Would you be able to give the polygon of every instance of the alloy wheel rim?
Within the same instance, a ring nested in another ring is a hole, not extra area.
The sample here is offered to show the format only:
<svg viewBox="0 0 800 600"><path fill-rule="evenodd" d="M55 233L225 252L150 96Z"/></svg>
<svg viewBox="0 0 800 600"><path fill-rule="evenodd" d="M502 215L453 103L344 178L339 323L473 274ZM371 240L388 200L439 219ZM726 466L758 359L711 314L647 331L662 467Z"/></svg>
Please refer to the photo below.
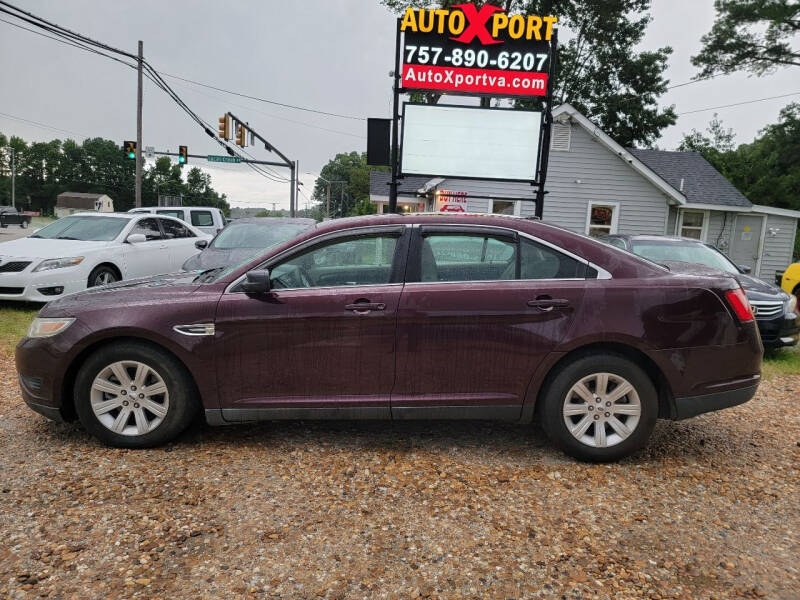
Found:
<svg viewBox="0 0 800 600"><path fill-rule="evenodd" d="M95 281L96 285L107 285L111 283L115 282L115 278L112 273L107 271L103 271L97 276Z"/></svg>
<svg viewBox="0 0 800 600"><path fill-rule="evenodd" d="M633 385L621 376L610 373L595 373L582 378L570 388L564 400L562 413L566 428L575 439L588 446L602 448L618 445L633 434L637 427L641 416L641 401Z"/></svg>
<svg viewBox="0 0 800 600"><path fill-rule="evenodd" d="M107 366L99 372L92 383L90 397L92 411L100 423L112 432L126 436L140 436L152 432L162 423L169 410L169 394L166 383L157 371L146 364L136 361L118 361Z"/></svg>

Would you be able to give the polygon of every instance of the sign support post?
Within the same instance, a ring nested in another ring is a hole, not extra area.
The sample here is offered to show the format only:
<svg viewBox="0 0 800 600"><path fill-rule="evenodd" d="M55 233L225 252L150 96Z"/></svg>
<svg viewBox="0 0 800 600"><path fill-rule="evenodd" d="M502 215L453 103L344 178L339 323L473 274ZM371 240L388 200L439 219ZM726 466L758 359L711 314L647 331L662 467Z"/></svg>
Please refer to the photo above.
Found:
<svg viewBox="0 0 800 600"><path fill-rule="evenodd" d="M398 137L399 105L401 78L402 75L400 71L401 67L400 57L401 51L401 21L398 17L397 22L395 64L393 76L393 106L391 152L391 175L389 195L389 213L397 213L398 181L399 143Z"/></svg>
<svg viewBox="0 0 800 600"><path fill-rule="evenodd" d="M542 147L540 151L540 166L537 178L537 186L535 210L535 215L540 221L543 217L544 198L546 193L544 189L547 175L551 141L552 120L553 88L557 62L558 29L554 29L550 43L550 59L548 81L548 86L544 117L544 129L542 139Z"/></svg>

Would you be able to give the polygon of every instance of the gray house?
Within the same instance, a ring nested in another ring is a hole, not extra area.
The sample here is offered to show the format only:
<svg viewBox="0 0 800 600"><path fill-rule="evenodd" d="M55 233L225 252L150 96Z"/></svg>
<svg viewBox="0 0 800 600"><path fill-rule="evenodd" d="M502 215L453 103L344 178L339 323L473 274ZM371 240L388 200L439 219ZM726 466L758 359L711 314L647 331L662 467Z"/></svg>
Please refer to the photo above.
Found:
<svg viewBox="0 0 800 600"><path fill-rule="evenodd" d="M783 270L791 261L800 212L756 205L746 198L699 154L623 148L572 106L565 104L554 110L554 123L544 209L544 220L582 234L597 236L613 233L676 235L698 239L722 249L738 264L750 266L754 274L771 281L776 270ZM398 204L405 211L484 212L532 216L534 212L533 189L529 184L480 180L416 177L402 179ZM388 207L388 173L372 172L371 177L371 200L377 204L379 213Z"/></svg>

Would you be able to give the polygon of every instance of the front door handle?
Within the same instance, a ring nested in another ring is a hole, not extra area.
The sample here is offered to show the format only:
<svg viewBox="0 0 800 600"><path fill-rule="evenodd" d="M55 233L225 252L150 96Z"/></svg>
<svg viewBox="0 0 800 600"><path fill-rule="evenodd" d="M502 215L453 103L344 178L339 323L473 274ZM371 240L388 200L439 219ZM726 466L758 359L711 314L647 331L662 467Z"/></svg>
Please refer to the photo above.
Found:
<svg viewBox="0 0 800 600"><path fill-rule="evenodd" d="M377 311L382 311L386 309L386 304L382 303L362 302L356 301L355 303L346 305L345 309L349 311L355 312L359 314L365 314L370 312L374 310Z"/></svg>
<svg viewBox="0 0 800 600"><path fill-rule="evenodd" d="M541 296L533 300L528 301L527 305L528 307L537 308L544 312L549 312L556 308L567 308L570 304L569 300L565 299L552 298L548 296Z"/></svg>

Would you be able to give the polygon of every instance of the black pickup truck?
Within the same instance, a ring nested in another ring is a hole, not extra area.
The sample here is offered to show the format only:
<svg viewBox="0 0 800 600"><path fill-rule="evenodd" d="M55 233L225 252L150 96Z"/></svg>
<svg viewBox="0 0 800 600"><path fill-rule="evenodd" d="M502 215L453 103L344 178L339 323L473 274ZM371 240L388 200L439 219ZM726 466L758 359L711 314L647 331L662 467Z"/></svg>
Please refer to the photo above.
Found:
<svg viewBox="0 0 800 600"><path fill-rule="evenodd" d="M18 225L22 228L27 228L31 221L31 216L19 213L15 207L7 206L0 206L0 228L5 228L9 225Z"/></svg>

